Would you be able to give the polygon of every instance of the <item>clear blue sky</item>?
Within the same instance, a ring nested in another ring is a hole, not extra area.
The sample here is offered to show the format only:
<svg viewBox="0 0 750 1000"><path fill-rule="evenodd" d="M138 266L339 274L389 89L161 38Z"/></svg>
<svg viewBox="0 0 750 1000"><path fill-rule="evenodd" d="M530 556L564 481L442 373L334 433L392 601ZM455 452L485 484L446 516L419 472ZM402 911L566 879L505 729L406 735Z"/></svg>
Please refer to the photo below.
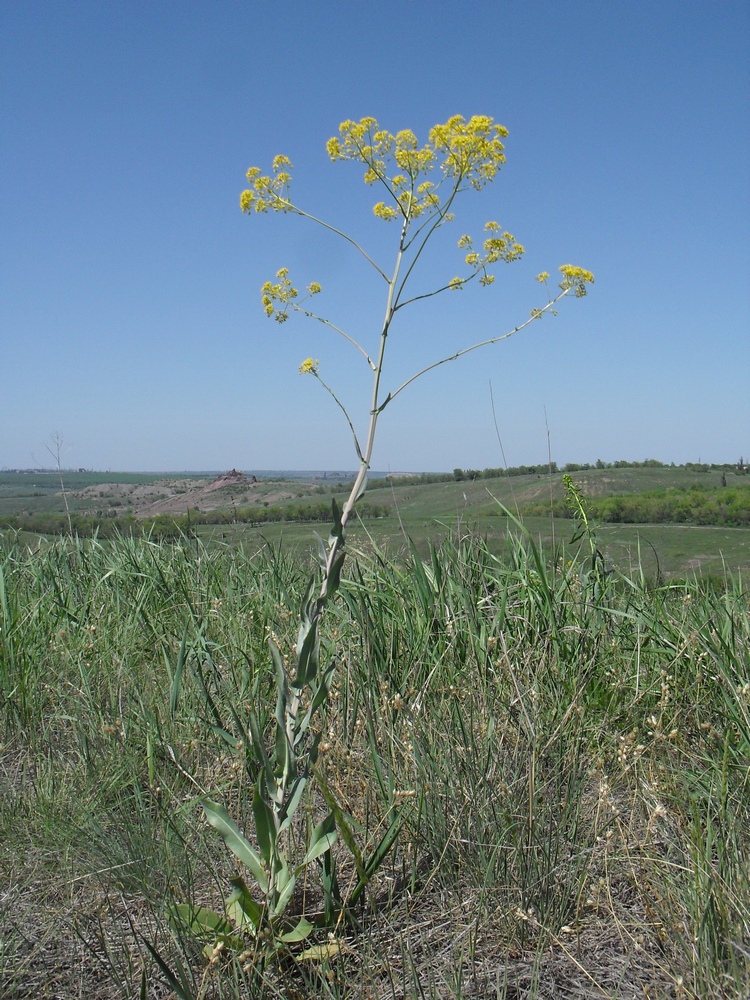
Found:
<svg viewBox="0 0 750 1000"><path fill-rule="evenodd" d="M455 114L489 114L509 129L506 166L494 184L460 203L456 222L426 262L418 281L425 288L458 272L457 237L497 218L528 250L522 262L502 268L493 288L463 290L405 312L393 334L387 378L393 381L452 350L517 325L540 300L534 274L570 262L592 269L597 282L588 299L563 301L559 316L425 378L385 412L373 468L418 471L503 465L489 398L491 394L508 465L546 461L548 427L553 458L563 462L653 458L674 462L750 459L749 8L746 0L591 0L499 0L356 3L292 0L282 4L231 0L46 2L7 0L0 6L3 203L0 320L0 468L51 464L45 448L53 432L64 437L63 465L104 470L263 469L352 469L356 462L343 418L313 379L298 376L298 363L310 355L362 421L368 400L357 357L321 325L298 318L280 327L263 316L259 286L285 264L299 284L321 281L320 310L369 344L377 338L383 291L342 243L304 219L276 216L244 217L237 207L246 169L284 151L295 164L294 196L304 208L349 231L388 263L398 231L372 217L373 196L355 165L328 162L324 144L344 119L373 115L390 132L411 127L425 141L429 127Z"/></svg>

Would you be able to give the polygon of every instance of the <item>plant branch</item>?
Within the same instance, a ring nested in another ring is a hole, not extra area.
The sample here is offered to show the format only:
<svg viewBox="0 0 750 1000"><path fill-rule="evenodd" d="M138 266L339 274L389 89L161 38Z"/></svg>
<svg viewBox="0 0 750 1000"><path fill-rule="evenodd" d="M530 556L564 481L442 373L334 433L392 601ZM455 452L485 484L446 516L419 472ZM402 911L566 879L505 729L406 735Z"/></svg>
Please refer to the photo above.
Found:
<svg viewBox="0 0 750 1000"><path fill-rule="evenodd" d="M439 226L443 224L451 206L456 197L459 192L459 182L454 183L454 188L445 203L440 205L434 214L438 216L438 220L435 224L431 226L420 247L415 256L415 260L418 258L433 233ZM433 215L429 215L415 230L411 238L405 246L407 251L410 247L430 223ZM411 268L402 281L402 289L408 278ZM443 182L442 180L433 193L435 193Z"/></svg>
<svg viewBox="0 0 750 1000"><path fill-rule="evenodd" d="M355 428L346 408L328 384L322 379L317 371L312 371L315 377L329 394L341 410L345 417L352 433L355 449L361 463L363 458L357 434Z"/></svg>
<svg viewBox="0 0 750 1000"><path fill-rule="evenodd" d="M303 217L308 219L339 236L352 245L368 262L387 283L389 279L386 274L367 253L357 241L332 225L316 217L287 201L288 209Z"/></svg>
<svg viewBox="0 0 750 1000"><path fill-rule="evenodd" d="M403 258L405 241L410 219L408 215L404 219L399 246L393 273L389 286L383 323L381 333L378 357L374 373L369 423L365 449L360 459L360 467L351 491L341 512L341 530L330 550L327 562L326 578L340 547L339 541L343 536L343 530L354 506L363 491L374 447L378 418L382 408L379 404L380 382L389 329L393 317L395 291Z"/></svg>
<svg viewBox="0 0 750 1000"><path fill-rule="evenodd" d="M394 391L388 395L380 408L380 413L399 394L409 385L428 372L444 364L455 360L477 349L508 339L537 320L561 299L568 294L571 289L565 289L541 309L535 311L526 321L505 334L484 340L444 358L425 367L413 375Z"/></svg>
<svg viewBox="0 0 750 1000"><path fill-rule="evenodd" d="M367 362L370 369L374 371L375 365L363 347L353 338L344 331L325 318L305 309L300 305L293 303L294 309L307 317L318 321L327 326L346 340L356 348L360 352Z"/></svg>
<svg viewBox="0 0 750 1000"><path fill-rule="evenodd" d="M432 297L447 291L454 290L450 283L435 290L415 296L400 303L393 312L412 303ZM480 275L481 271L476 271L463 280L462 278L460 288L462 288Z"/></svg>

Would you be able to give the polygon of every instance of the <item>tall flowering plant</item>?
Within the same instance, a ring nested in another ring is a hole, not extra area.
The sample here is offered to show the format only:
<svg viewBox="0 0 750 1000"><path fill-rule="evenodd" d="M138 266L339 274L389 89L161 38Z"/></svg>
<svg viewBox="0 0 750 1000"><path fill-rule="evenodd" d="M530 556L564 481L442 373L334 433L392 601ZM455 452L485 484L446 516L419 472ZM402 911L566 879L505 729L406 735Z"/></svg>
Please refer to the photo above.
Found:
<svg viewBox="0 0 750 1000"><path fill-rule="evenodd" d="M264 732L251 711L248 736L258 769L252 800L256 842L252 845L220 804L207 798L203 805L208 819L252 876L253 887L235 878L225 918L195 908L179 915L208 933L214 949L244 933L264 943L263 954L302 943L314 929L310 914L289 913L296 882L312 864L320 872L323 923L355 903L395 842L404 814L394 800L380 840L365 850L358 845L351 823L317 774L327 813L317 825L302 829L303 848L293 861L290 846L301 841L290 836L316 766L321 736L316 717L324 711L337 662L321 662L319 628L323 612L339 586L345 555L345 529L356 503L364 494L380 417L393 400L429 371L478 349L509 338L539 319L566 296L584 297L594 276L582 267L567 264L560 267L561 280L553 293L546 271L536 279L547 288L546 301L513 329L465 346L418 369L401 384L385 389L381 374L396 313L417 300L452 293L472 284L487 287L494 282L494 266L519 260L525 248L496 221L488 221L479 240L465 233L456 241L462 256L460 272L426 293L411 294L412 279L435 232L454 220L455 199L464 191L479 191L494 180L504 163L507 130L486 116L454 117L432 128L424 146L409 129L391 135L372 118L343 122L326 146L331 161L352 161L364 168L364 182L379 192L372 213L386 224L396 224L395 257L389 269L380 264L354 239L300 207L291 197L292 165L287 156L277 156L268 175L255 166L246 172L249 185L241 195L240 206L245 214L280 212L299 215L337 234L362 256L385 287L384 313L372 350L316 311L311 301L322 292L319 282L311 282L302 296L284 267L261 287L262 304L267 316L282 324L294 311L324 323L357 351L373 379L365 429L358 429L351 415L321 374L319 362L311 357L302 362L299 372L316 378L341 409L351 432L358 463L358 475L342 508L333 501L333 526L327 542L320 542L319 565L302 604L294 665L290 669L274 641L269 646L277 693L272 733ZM354 889L343 898L337 881L334 847L339 837L350 851L358 874Z"/></svg>

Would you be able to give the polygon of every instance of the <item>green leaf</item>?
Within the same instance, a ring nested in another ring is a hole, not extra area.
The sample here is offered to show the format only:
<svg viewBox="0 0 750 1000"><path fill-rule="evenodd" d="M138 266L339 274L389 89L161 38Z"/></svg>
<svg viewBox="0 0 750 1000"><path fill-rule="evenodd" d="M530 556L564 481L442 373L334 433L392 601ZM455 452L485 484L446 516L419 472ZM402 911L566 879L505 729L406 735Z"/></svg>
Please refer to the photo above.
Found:
<svg viewBox="0 0 750 1000"><path fill-rule="evenodd" d="M337 837L334 813L330 813L323 821L314 828L311 836L307 853L302 862L302 866L306 865L320 856L330 849L335 844Z"/></svg>
<svg viewBox="0 0 750 1000"><path fill-rule="evenodd" d="M368 481L368 477L369 476L365 475L355 498L355 503L361 499L365 495L367 488Z"/></svg>
<svg viewBox="0 0 750 1000"><path fill-rule="evenodd" d="M341 516L339 507L335 497L332 500L332 513L334 524L331 530L328 541L329 547L334 544L335 539L340 538L342 543L344 542L343 530L341 522Z"/></svg>
<svg viewBox="0 0 750 1000"><path fill-rule="evenodd" d="M234 705L230 703L228 707L233 718L237 730L238 738L252 747L252 735L246 729Z"/></svg>
<svg viewBox="0 0 750 1000"><path fill-rule="evenodd" d="M277 688L276 718L280 726L284 727L285 723L285 715L288 698L288 689L285 666L280 652L275 642L269 638L268 643L272 658Z"/></svg>
<svg viewBox="0 0 750 1000"><path fill-rule="evenodd" d="M327 559L327 550L322 538L317 531L313 531L318 544L318 559L321 570L325 570Z"/></svg>
<svg viewBox="0 0 750 1000"><path fill-rule="evenodd" d="M168 916L171 924L176 927L188 927L197 937L217 939L230 935L234 929L230 922L223 916L207 908L190 904L173 904L168 911Z"/></svg>
<svg viewBox="0 0 750 1000"><path fill-rule="evenodd" d="M296 875L290 872L285 861L277 876L277 883L278 897L274 906L273 913L274 917L279 916L284 910L292 895L296 882Z"/></svg>
<svg viewBox="0 0 750 1000"><path fill-rule="evenodd" d="M280 834L289 827L296 811L298 807L307 782L307 776L304 774L297 777L292 787L291 793L280 811L279 815L281 820L278 832Z"/></svg>
<svg viewBox="0 0 750 1000"><path fill-rule="evenodd" d="M367 876L362 856L353 831L341 808L318 772L316 772L320 789L334 817L337 828L340 832L343 840L350 852L354 860L356 869L360 880L366 880Z"/></svg>
<svg viewBox="0 0 750 1000"><path fill-rule="evenodd" d="M314 714L327 699L336 666L336 661L332 660L330 665L325 671L316 689L307 712L305 716L299 724L297 734L295 741L295 746L298 744L307 729Z"/></svg>
<svg viewBox="0 0 750 1000"><path fill-rule="evenodd" d="M308 749L308 769L316 764L318 757L318 751L322 736L322 732L318 732L314 737Z"/></svg>
<svg viewBox="0 0 750 1000"><path fill-rule="evenodd" d="M372 854L365 862L365 878L360 880L349 898L350 905L355 903L366 887L367 883L383 862L404 824L408 810L403 808L398 811L394 810L394 816L389 826Z"/></svg>
<svg viewBox="0 0 750 1000"><path fill-rule="evenodd" d="M188 630L188 626L186 623L183 633L174 674L172 680L170 695L170 714L174 717L177 707L183 671L186 658L186 650Z"/></svg>
<svg viewBox="0 0 750 1000"><path fill-rule="evenodd" d="M314 597L316 590L316 585L317 579L314 573L310 578L306 592L300 608L300 618L303 623L310 620L310 609L315 605ZM324 557L323 567L324 569L327 561Z"/></svg>
<svg viewBox="0 0 750 1000"><path fill-rule="evenodd" d="M337 942L327 942L329 943L318 945L313 945L296 957L297 961L309 960L314 961L325 961L337 956L341 950L341 945Z"/></svg>
<svg viewBox="0 0 750 1000"><path fill-rule="evenodd" d="M273 811L263 796L263 788L265 784L263 772L261 772L255 785L252 805L260 851L270 870L276 847L276 829Z"/></svg>
<svg viewBox="0 0 750 1000"><path fill-rule="evenodd" d="M275 768L274 770L275 778L281 779L281 783L282 787L286 787L296 774L296 769L294 756L291 751L285 728L277 723L276 727L275 742Z"/></svg>
<svg viewBox="0 0 750 1000"><path fill-rule="evenodd" d="M280 940L286 944L297 943L306 940L314 929L313 925L303 916L299 921L296 927L292 930L280 936Z"/></svg>
<svg viewBox="0 0 750 1000"><path fill-rule="evenodd" d="M243 879L239 877L231 877L230 882L234 887L232 892L226 901L226 911L228 918L241 930L249 925L253 932L257 932L261 925L263 917L263 907L251 896L250 892Z"/></svg>
<svg viewBox="0 0 750 1000"><path fill-rule="evenodd" d="M275 778L273 768L266 752L263 736L258 718L254 710L250 708L248 715L249 726L251 734L253 745L257 760L261 763L266 777L269 793L271 795L275 786Z"/></svg>
<svg viewBox="0 0 750 1000"><path fill-rule="evenodd" d="M262 865L261 858L252 847L231 818L224 806L207 798L203 802L204 812L209 823L218 831L233 854L250 870L264 894L268 892L268 879Z"/></svg>
<svg viewBox="0 0 750 1000"><path fill-rule="evenodd" d="M326 592L326 596L330 597L335 593L338 588L342 569L345 559L346 553L342 548L338 553L331 567L328 579L328 583Z"/></svg>
<svg viewBox="0 0 750 1000"><path fill-rule="evenodd" d="M321 883L323 892L325 923L332 924L337 911L341 910L341 895L336 870L335 860L332 852L328 851L322 857Z"/></svg>
<svg viewBox="0 0 750 1000"><path fill-rule="evenodd" d="M234 749L237 747L237 737L220 726L211 724L210 727L214 734L225 741L228 745Z"/></svg>
<svg viewBox="0 0 750 1000"><path fill-rule="evenodd" d="M161 956L147 940L141 934L142 939L148 950L160 969L166 981L178 1000L194 1000L194 993L190 987L186 970L179 963L178 970L181 979L178 980L175 974Z"/></svg>
<svg viewBox="0 0 750 1000"><path fill-rule="evenodd" d="M310 622L305 632L305 622L300 628L300 635L298 641L298 652L297 675L292 683L294 688L300 689L310 682L317 672L318 664L318 642L317 623Z"/></svg>

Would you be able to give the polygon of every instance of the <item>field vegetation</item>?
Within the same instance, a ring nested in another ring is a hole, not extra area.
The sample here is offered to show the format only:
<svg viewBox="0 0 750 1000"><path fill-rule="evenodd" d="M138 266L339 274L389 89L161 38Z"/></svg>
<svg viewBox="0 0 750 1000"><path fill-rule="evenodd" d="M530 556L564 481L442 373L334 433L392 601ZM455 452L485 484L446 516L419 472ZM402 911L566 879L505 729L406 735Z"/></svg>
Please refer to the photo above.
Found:
<svg viewBox="0 0 750 1000"><path fill-rule="evenodd" d="M251 707L267 728L275 700L266 644L272 636L285 658L293 656L297 622L288 607L306 589L306 561L273 544L205 545L196 538L166 543L136 537L107 541L61 538L33 550L4 533L0 553L0 880L0 990L6 998L175 997L678 997L698 999L744 997L750 982L750 769L750 624L748 597L738 576L655 585L636 572L624 578L592 559L589 537L579 555L550 562L519 524L500 550L460 526L438 543L389 558L363 533L353 546L337 599L328 609L321 642L340 665L321 720L320 780L338 805L363 853L377 843L397 809L401 824L391 853L358 901L328 925L314 880L298 889L290 912L314 917L305 959L291 943L277 961L263 964L254 939L204 955L205 937L174 920L177 904L218 910L242 867L203 819L204 796L224 803L253 842L252 798L258 770L244 729ZM340 843L335 852L343 901L358 880L351 854ZM300 822L313 822L323 802L313 795Z"/></svg>

